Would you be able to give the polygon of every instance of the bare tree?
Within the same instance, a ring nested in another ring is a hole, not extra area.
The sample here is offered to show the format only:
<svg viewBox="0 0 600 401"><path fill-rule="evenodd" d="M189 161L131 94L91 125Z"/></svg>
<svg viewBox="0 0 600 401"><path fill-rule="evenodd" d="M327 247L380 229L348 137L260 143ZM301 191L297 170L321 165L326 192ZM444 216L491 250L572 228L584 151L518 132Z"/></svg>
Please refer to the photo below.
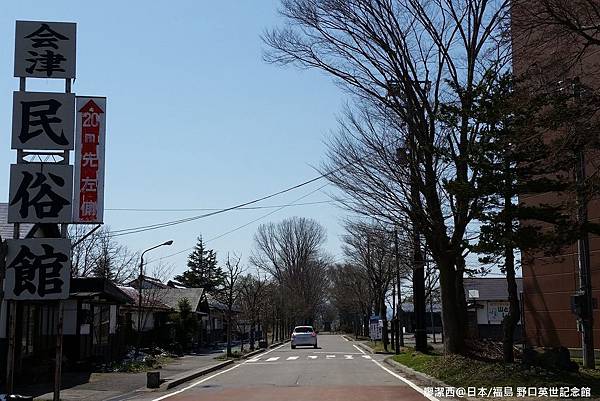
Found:
<svg viewBox="0 0 600 401"><path fill-rule="evenodd" d="M329 263L329 259L323 252L321 248L326 238L325 230L320 224L313 220L299 217L292 217L277 224L271 223L259 226L255 239L256 252L249 258L252 264L271 275L285 292L285 305L291 315L292 323L305 324L312 324L315 317L318 306L324 302L327 288L326 277L326 269Z"/></svg>
<svg viewBox="0 0 600 401"><path fill-rule="evenodd" d="M282 0L281 13L289 21L285 27L268 31L263 37L269 49L265 57L268 61L324 70L351 92L361 103L358 113L348 113L340 134L330 147L329 162L324 169L330 180L352 197L343 204L354 212L374 216L404 227L409 220L424 236L439 269L444 311L445 348L447 352L463 352L466 323L466 305L461 287L464 270L465 232L480 205L476 190L478 173L468 166L478 142L485 140L472 110L479 90L485 90L486 77L505 67L508 49L504 45L502 25L508 11L509 1L463 0L368 0L362 1ZM411 196L411 184L416 186L418 196ZM398 147L404 151L398 158Z"/></svg>
<svg viewBox="0 0 600 401"><path fill-rule="evenodd" d="M238 286L239 296L239 301L243 316L249 321L250 331L250 339L249 337L250 350L255 350L255 334L256 328L260 325L261 317L264 313L267 299L267 289L268 283L265 277L261 277L259 272L256 275L248 274L240 278Z"/></svg>
<svg viewBox="0 0 600 401"><path fill-rule="evenodd" d="M356 337L368 335L367 328L372 306L375 302L374 295L370 290L371 286L363 268L355 264L349 263L331 265L328 271L331 284L330 291L330 297L332 302L336 307L339 312L340 321L342 328L347 330L352 329Z"/></svg>
<svg viewBox="0 0 600 401"><path fill-rule="evenodd" d="M383 343L386 350L388 345L387 316L386 300L395 274L395 269L392 261L394 257L393 240L393 234L379 223L367 223L360 221L348 222L345 226L346 233L343 237L344 244L343 249L348 260L361 268L368 281L373 301L373 309L376 315L380 315L383 322Z"/></svg>
<svg viewBox="0 0 600 401"><path fill-rule="evenodd" d="M240 296L239 285L244 269L240 264L241 258L234 255L232 258L228 253L225 263L223 284L221 289L215 294L215 298L220 302L226 306L227 332L227 356L232 356L232 329L234 322L234 317L237 313L236 308Z"/></svg>
<svg viewBox="0 0 600 401"><path fill-rule="evenodd" d="M73 275L77 277L85 277L89 276L104 277L109 279L118 283L124 283L135 277L137 273L137 267L138 253L131 251L124 245L117 242L111 235L109 227L103 226L101 229L90 232L90 229L82 225L70 225L69 230L69 235L75 245L72 251L72 261Z"/></svg>

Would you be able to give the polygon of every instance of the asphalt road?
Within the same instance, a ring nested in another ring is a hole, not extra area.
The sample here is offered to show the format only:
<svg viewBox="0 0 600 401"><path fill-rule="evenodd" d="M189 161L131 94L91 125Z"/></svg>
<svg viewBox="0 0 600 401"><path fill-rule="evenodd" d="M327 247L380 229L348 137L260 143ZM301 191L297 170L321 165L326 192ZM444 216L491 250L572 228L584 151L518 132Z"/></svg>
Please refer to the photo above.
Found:
<svg viewBox="0 0 600 401"><path fill-rule="evenodd" d="M308 347L299 347L292 351L289 343L210 375L182 385L165 393L156 393L140 394L138 400L167 401L286 401L329 400L358 401L385 401L390 400L423 401L427 399L382 362L383 356L365 354L352 343L337 335L323 335L318 338L319 350Z"/></svg>

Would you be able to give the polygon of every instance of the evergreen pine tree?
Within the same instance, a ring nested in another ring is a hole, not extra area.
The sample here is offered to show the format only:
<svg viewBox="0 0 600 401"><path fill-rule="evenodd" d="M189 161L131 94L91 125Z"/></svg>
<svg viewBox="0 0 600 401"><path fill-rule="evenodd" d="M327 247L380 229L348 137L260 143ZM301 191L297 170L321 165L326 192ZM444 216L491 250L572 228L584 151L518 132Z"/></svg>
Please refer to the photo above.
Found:
<svg viewBox="0 0 600 401"><path fill-rule="evenodd" d="M202 236L200 236L191 254L189 255L187 264L188 270L175 277L175 280L187 287L194 288L203 288L208 293L215 293L222 287L224 280L224 273L217 263L216 253L211 249L207 249L203 241Z"/></svg>

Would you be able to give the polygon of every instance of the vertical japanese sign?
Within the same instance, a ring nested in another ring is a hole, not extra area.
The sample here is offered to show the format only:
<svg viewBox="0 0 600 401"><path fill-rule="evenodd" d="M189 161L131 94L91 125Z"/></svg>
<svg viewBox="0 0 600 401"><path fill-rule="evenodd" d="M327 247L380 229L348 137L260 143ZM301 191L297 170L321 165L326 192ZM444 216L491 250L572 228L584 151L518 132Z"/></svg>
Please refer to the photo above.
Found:
<svg viewBox="0 0 600 401"><path fill-rule="evenodd" d="M17 21L15 35L15 52L14 77L61 78L75 78L76 54L76 23L28 21Z"/></svg>
<svg viewBox="0 0 600 401"><path fill-rule="evenodd" d="M68 297L70 284L71 254L71 244L69 239L41 238L34 239L7 240L6 274L4 286L5 298L15 300L39 300L64 299Z"/></svg>
<svg viewBox="0 0 600 401"><path fill-rule="evenodd" d="M103 223L104 196L104 168L105 134L106 129L105 122L106 98L100 97L77 97L76 102L77 115L76 120L75 155L75 178L73 204L73 223Z"/></svg>

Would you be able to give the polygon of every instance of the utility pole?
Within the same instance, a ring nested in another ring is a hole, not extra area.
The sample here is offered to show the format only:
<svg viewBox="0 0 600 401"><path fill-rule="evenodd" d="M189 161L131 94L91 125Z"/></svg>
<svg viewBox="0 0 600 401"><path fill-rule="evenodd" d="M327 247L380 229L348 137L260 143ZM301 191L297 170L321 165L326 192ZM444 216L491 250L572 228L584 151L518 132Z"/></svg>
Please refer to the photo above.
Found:
<svg viewBox="0 0 600 401"><path fill-rule="evenodd" d="M394 241L395 263L396 283L398 290L397 317L396 322L396 339L395 350L396 354L400 354L400 347L404 347L403 324L403 315L401 295L400 263L399 258L398 233L396 228L394 231Z"/></svg>
<svg viewBox="0 0 600 401"><path fill-rule="evenodd" d="M424 353L427 351L426 316L425 283L424 258L421 248L421 238L417 226L413 220L412 235L413 257L413 296L415 323L415 350ZM413 204L419 201L419 192L417 187L414 182L411 182L411 195Z"/></svg>
<svg viewBox="0 0 600 401"><path fill-rule="evenodd" d="M593 333L593 305L590 264L589 236L586 227L588 220L587 200L585 194L586 166L584 149L578 145L577 154L577 165L575 165L577 194L578 216L578 221L580 229L578 241L579 279L580 292L583 296L583 305L582 312L579 318L581 324L583 367L590 369L595 369L595 359ZM579 101L581 96L581 89L579 77L575 77L573 85L573 90L576 101Z"/></svg>

